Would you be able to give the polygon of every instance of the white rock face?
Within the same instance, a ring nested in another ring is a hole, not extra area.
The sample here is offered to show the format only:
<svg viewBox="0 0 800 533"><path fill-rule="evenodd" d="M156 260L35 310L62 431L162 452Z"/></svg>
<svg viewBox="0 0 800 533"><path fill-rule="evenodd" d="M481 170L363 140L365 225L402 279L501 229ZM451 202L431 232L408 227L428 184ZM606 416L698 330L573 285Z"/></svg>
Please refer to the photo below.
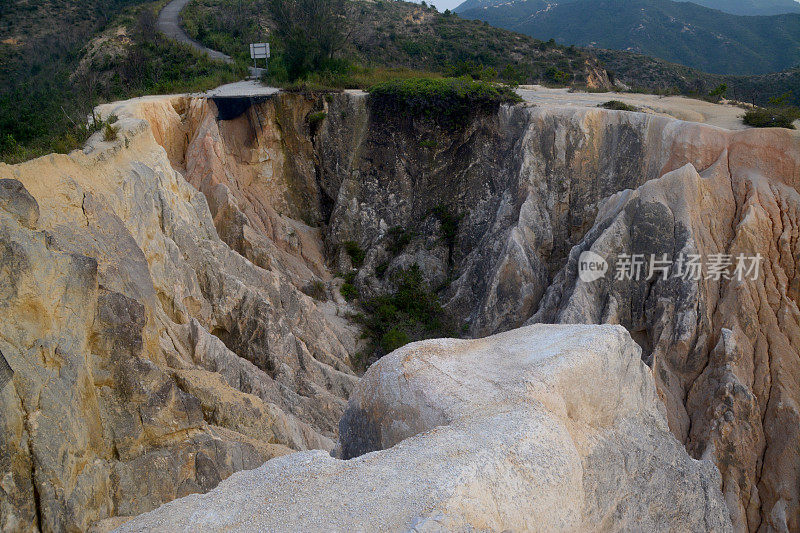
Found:
<svg viewBox="0 0 800 533"><path fill-rule="evenodd" d="M407 345L375 363L360 381L341 424L342 450L350 455L371 449L380 450L347 460L334 459L322 451L299 452L271 460L258 469L234 474L211 492L175 500L122 526L118 531L225 531L242 529L272 531L462 531L485 530L543 531L630 530L655 531L726 531L732 529L720 489L720 475L711 462L691 459L670 432L649 370L641 361L640 350L621 326L535 325L479 340L434 340Z"/></svg>

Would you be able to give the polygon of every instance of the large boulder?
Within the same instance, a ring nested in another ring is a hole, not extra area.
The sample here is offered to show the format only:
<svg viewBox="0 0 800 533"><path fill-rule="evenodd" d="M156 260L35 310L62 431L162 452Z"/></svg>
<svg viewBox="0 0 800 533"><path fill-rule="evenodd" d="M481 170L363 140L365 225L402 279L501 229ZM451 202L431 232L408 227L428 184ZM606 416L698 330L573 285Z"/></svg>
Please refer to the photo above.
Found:
<svg viewBox="0 0 800 533"><path fill-rule="evenodd" d="M478 340L441 339L410 344L388 355L370 368L356 388L340 427L344 455L358 455L350 460L338 460L321 451L300 452L268 461L259 469L235 474L209 493L179 499L125 524L118 531L226 531L243 527L261 530L323 531L612 530L663 530L730 531L730 521L721 492L719 472L711 462L691 459L670 431L649 370L642 362L639 348L623 328L616 326L552 326L536 325Z"/></svg>

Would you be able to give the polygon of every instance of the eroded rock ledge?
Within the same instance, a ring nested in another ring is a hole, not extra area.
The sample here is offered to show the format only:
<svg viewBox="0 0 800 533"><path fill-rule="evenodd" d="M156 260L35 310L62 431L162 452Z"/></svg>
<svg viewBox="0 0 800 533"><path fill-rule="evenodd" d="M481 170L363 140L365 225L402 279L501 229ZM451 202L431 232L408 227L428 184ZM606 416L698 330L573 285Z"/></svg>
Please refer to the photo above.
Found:
<svg viewBox="0 0 800 533"><path fill-rule="evenodd" d="M730 531L730 522L721 492L719 475L712 462L692 460L670 432L649 370L641 360L640 350L623 328L611 326L552 326L536 325L477 340L433 340L407 345L374 364L360 381L342 424L342 447L351 453L366 451L359 443L363 427L373 427L376 439L367 446L379 450L344 462L319 452L301 452L275 459L252 471L235 474L210 493L182 498L122 526L119 532L170 531L227 531L238 528L304 531L500 531L635 530Z"/></svg>

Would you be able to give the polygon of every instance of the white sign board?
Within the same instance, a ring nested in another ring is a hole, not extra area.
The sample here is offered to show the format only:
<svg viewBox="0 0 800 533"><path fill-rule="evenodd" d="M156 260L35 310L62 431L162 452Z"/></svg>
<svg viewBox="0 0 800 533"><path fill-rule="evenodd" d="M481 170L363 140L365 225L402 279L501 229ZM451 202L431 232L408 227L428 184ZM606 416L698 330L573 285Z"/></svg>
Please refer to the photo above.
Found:
<svg viewBox="0 0 800 533"><path fill-rule="evenodd" d="M253 59L257 59L261 58L266 59L270 57L270 47L269 43L250 43L250 57Z"/></svg>

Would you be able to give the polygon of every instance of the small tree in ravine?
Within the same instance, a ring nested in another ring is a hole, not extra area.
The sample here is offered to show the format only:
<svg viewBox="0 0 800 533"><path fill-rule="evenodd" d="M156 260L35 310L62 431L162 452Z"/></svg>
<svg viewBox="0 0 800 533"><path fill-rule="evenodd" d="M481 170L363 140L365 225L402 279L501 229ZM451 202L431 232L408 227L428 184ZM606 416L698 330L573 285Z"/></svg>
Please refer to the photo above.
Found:
<svg viewBox="0 0 800 533"><path fill-rule="evenodd" d="M333 69L334 56L345 44L345 0L270 0L270 10L275 26L275 31L283 46L283 60L290 80L300 79L310 72L316 72Z"/></svg>

